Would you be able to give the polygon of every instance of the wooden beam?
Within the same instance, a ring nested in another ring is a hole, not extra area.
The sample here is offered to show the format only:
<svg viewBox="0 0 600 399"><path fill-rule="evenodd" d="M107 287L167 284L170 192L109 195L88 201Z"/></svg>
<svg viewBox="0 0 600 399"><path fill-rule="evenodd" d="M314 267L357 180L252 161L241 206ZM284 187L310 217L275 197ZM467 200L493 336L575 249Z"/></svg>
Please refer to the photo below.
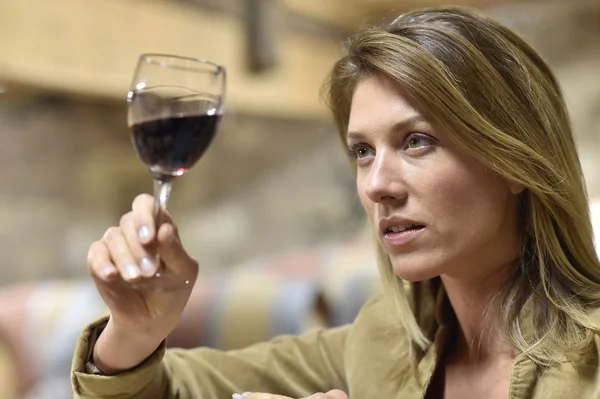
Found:
<svg viewBox="0 0 600 399"><path fill-rule="evenodd" d="M358 4L353 0L281 0L283 5L287 8L289 12L326 23L336 27L343 31L350 32L367 22L370 15L367 4Z"/></svg>
<svg viewBox="0 0 600 399"><path fill-rule="evenodd" d="M1 0L0 5L0 83L23 85L78 95L88 95L119 99L125 98L138 54L145 52L164 52L205 58L226 66L228 70L228 107L247 113L295 117L327 117L327 112L318 97L320 87L329 69L341 53L341 47L336 40L318 39L290 33L282 36L279 68L266 74L256 75L247 70L244 23L237 17L216 12L211 13L199 8L173 2L124 0Z"/></svg>
<svg viewBox="0 0 600 399"><path fill-rule="evenodd" d="M267 71L277 67L279 55L280 42L283 36L282 33L283 26L281 22L282 13L278 6L277 0L246 0L246 11L245 15L247 31L247 42L248 65L251 70L259 73Z"/></svg>

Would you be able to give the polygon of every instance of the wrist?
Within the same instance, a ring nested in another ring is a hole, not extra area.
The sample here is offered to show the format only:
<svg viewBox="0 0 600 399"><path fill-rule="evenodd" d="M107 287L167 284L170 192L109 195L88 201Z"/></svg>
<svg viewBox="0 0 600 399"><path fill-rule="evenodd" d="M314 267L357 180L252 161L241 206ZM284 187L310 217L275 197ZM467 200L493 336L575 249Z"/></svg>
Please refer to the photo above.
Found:
<svg viewBox="0 0 600 399"><path fill-rule="evenodd" d="M98 338L93 349L93 361L97 368L105 375L114 375L129 370L138 366L154 353L164 339L150 336L146 333L136 332L118 328L110 320Z"/></svg>

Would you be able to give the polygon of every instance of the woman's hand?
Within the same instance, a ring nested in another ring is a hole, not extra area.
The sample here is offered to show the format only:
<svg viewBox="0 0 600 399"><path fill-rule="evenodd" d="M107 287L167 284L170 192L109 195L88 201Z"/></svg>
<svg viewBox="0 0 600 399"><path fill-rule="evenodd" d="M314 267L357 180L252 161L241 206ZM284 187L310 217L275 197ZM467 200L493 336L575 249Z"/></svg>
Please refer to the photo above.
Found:
<svg viewBox="0 0 600 399"><path fill-rule="evenodd" d="M119 226L109 228L101 239L91 245L88 256L88 266L99 293L110 310L111 316L105 329L99 338L94 349L94 362L104 373L112 374L136 366L149 356L177 325L190 295L197 275L198 263L183 248L175 224L168 213L164 212L163 220L157 230L153 218L154 198L145 194L139 196L134 200L131 211L122 217ZM135 282L154 275L158 269L157 254L168 269L182 271L191 277L192 283L174 291L153 291L135 290L120 281Z"/></svg>
<svg viewBox="0 0 600 399"><path fill-rule="evenodd" d="M232 399L294 399L285 396L269 394L267 393L250 393L249 392L242 394L234 394ZM302 398L300 399L350 399L343 391L339 390L332 390L326 393L316 393L310 396Z"/></svg>

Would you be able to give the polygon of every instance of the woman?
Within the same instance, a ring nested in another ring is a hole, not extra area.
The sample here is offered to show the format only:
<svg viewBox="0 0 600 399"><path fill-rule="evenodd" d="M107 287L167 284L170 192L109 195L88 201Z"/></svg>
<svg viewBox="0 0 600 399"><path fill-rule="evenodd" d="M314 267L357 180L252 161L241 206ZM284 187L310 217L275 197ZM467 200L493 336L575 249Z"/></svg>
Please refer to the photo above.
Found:
<svg viewBox="0 0 600 399"><path fill-rule="evenodd" d="M388 26L363 30L350 41L349 54L336 63L327 86L329 100L341 137L354 164L359 195L377 238L380 267L387 293L367 303L353 325L297 337L287 337L228 354L205 349L165 352L161 343L176 324L190 292L152 293L129 290L113 281L119 276L132 281L152 274L154 268L140 269L154 242L169 268L196 270L197 264L183 249L171 218L155 231L151 216L152 198L140 195L127 215L90 249L89 264L100 292L113 314L109 320L100 320L85 331L75 355L73 382L80 397L110 398L221 398L236 392L270 392L244 395L251 398L295 398L309 396L328 398L589 398L598 396L600 266L595 253L583 179L563 98L553 75L541 58L515 34L496 22L461 8L441 8L405 13Z"/></svg>

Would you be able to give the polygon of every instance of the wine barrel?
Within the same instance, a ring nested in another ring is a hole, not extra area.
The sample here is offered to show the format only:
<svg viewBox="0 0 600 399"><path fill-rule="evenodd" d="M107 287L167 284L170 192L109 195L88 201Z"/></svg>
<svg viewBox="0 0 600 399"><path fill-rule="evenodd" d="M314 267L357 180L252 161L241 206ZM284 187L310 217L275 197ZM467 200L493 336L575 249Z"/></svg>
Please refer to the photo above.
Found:
<svg viewBox="0 0 600 399"><path fill-rule="evenodd" d="M16 360L8 342L3 336L0 336L0 398L7 399L17 399L18 382L18 376L16 366Z"/></svg>
<svg viewBox="0 0 600 399"><path fill-rule="evenodd" d="M365 302L380 288L380 281L375 252L370 237L361 235L351 240L335 245L323 250L323 263L320 269L319 280L323 290L324 299L329 308L330 314L329 325L333 327L352 323Z"/></svg>
<svg viewBox="0 0 600 399"><path fill-rule="evenodd" d="M182 347L207 346L222 349L239 348L283 334L299 334L312 328L326 326L327 312L316 278L291 276L276 269L247 268L241 269L235 268L226 272L200 278L185 310L181 322L168 339L169 346ZM109 313L91 281L82 280L58 280L38 283L27 300L24 326L20 327L24 335L23 343L27 352L29 365L40 372L30 397L40 399L62 397L69 397L71 390L69 374L74 348L80 334L88 323Z"/></svg>
<svg viewBox="0 0 600 399"><path fill-rule="evenodd" d="M260 268L235 268L199 282L200 286L195 290L185 311L183 321L170 338L177 338L171 345L176 346L184 343L188 346L195 344L183 337L183 332L189 336L191 330L197 331L198 341L201 345L226 350L240 348L284 334L298 334L313 328L326 326L327 311L318 282L315 278L308 276L289 275L278 269Z"/></svg>
<svg viewBox="0 0 600 399"><path fill-rule="evenodd" d="M96 290L93 282L85 280L57 280L38 283L27 301L25 319L23 330L24 337L23 341L27 353L28 363L38 371L38 378L33 389L26 397L40 399L66 398L73 396L69 381L69 377L73 353L79 336L88 323L107 314L108 311Z"/></svg>
<svg viewBox="0 0 600 399"><path fill-rule="evenodd" d="M268 272L283 275L289 279L296 278L314 280L321 293L322 306L325 310L319 314L328 316L325 326L332 327L352 323L363 305L373 293L380 289L380 281L372 239L367 231L347 240L330 244L319 248L294 252L288 252L259 261L255 260L243 266L244 270L256 270L260 274Z"/></svg>
<svg viewBox="0 0 600 399"><path fill-rule="evenodd" d="M376 288L378 280L376 263L369 241L358 239L321 249L280 255L259 260L215 274L200 276L179 324L168 338L168 346L187 348L205 346L226 350L240 348L284 334L299 334L315 328L341 325L352 322L364 302ZM53 387L49 391L55 393L70 389L69 372L73 350L82 329L90 322L109 313L90 280L58 280L38 283L27 301L24 331L24 345L28 350L30 366L40 371L37 387Z"/></svg>
<svg viewBox="0 0 600 399"><path fill-rule="evenodd" d="M185 347L206 346L222 349L238 348L283 334L299 334L309 329L326 325L327 311L317 279L311 276L289 275L277 269L247 269L235 268L226 272L200 278L185 310L181 322L168 339L169 346ZM39 283L28 300L24 328L24 344L28 348L29 362L46 375L61 374L70 367L73 350L81 331L90 322L109 313L92 282L75 280L71 281L51 281Z"/></svg>

